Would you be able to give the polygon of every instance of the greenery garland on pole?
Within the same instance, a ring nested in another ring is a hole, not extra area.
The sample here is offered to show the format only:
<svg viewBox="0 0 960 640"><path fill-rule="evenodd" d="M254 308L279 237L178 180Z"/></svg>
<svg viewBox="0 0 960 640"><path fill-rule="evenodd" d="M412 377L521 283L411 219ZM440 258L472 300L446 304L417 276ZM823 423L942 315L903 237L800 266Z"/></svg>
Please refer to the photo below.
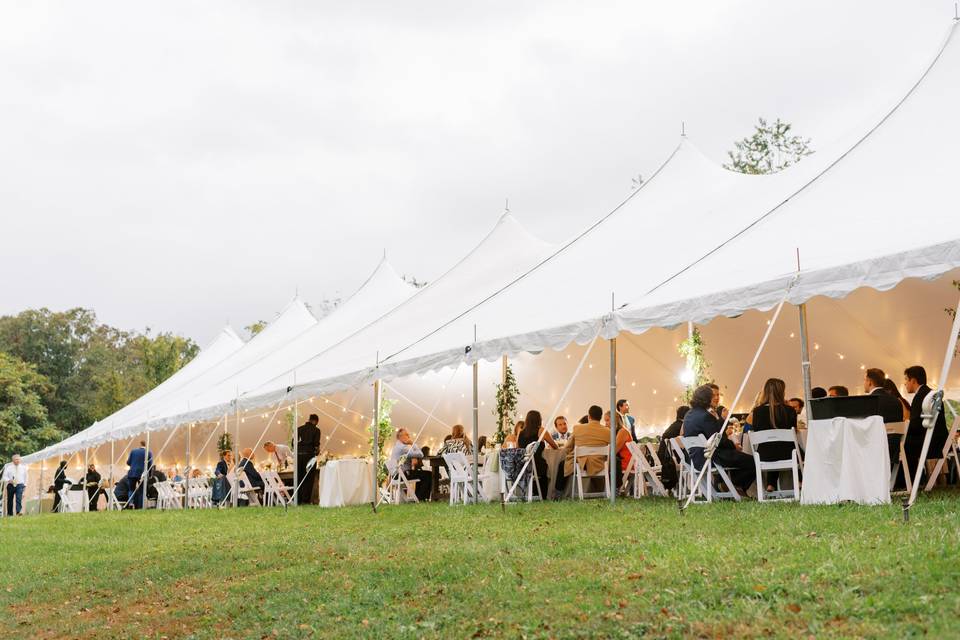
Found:
<svg viewBox="0 0 960 640"><path fill-rule="evenodd" d="M382 396L380 404L380 417L378 427L378 445L379 449L377 453L378 463L377 472L378 486L382 486L387 477L387 469L386 464L387 456L385 450L385 446L387 441L393 434L394 429L392 424L391 413L393 407L397 401ZM372 450L373 444L373 433L374 425L372 420L367 429L369 434L368 441L368 450Z"/></svg>
<svg viewBox="0 0 960 640"><path fill-rule="evenodd" d="M233 450L231 434L227 431L226 431L219 436L217 444L218 449L218 453L222 455L224 452Z"/></svg>
<svg viewBox="0 0 960 640"><path fill-rule="evenodd" d="M704 344L699 328L694 328L690 336L679 344L678 351L687 360L687 369L684 373L682 379L686 386L683 396L685 403L689 404L692 398L694 390L698 387L709 382L708 371L710 366L704 355Z"/></svg>
<svg viewBox="0 0 960 640"><path fill-rule="evenodd" d="M508 434L506 424L508 420L515 420L520 392L511 365L507 363L503 384L496 384L496 405L492 413L497 417L497 429L494 436L494 442L501 445Z"/></svg>

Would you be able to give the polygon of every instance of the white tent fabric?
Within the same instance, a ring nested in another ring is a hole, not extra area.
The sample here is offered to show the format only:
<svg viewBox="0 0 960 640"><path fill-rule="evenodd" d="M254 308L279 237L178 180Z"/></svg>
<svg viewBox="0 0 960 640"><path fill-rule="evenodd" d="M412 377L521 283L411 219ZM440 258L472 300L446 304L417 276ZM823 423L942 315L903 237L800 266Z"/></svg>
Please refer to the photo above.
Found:
<svg viewBox="0 0 960 640"><path fill-rule="evenodd" d="M162 383L136 400L84 430L58 443L24 458L28 462L37 461L44 458L77 450L121 424L131 416L143 411L161 399L189 386L207 371L242 348L245 343L230 326L226 326L207 347L201 350L196 357Z"/></svg>
<svg viewBox="0 0 960 640"><path fill-rule="evenodd" d="M731 174L705 160L686 139L638 193L530 272L523 273L503 292L455 315L437 315L432 329L412 341L409 334L384 336L374 344L346 344L300 368L300 393L320 394L348 387L370 372L364 368L372 348L388 354L377 375L394 378L484 358L584 343L599 331L607 338L625 330L633 333L773 306L795 278L798 248L803 267L790 293L790 303L799 303L818 295L841 297L862 286L885 290L906 278L932 278L960 265L960 220L952 178L956 173L960 130L947 124L960 106L960 48L952 26L941 54L900 102L852 147L839 153L823 152L771 177ZM611 314L611 294L630 304ZM482 339L472 345L474 325Z"/></svg>

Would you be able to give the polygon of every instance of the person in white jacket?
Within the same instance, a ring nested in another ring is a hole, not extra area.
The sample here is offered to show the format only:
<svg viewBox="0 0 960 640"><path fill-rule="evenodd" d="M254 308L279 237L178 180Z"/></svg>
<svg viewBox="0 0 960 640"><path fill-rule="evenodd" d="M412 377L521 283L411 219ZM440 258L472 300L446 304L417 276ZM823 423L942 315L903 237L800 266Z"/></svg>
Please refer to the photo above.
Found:
<svg viewBox="0 0 960 640"><path fill-rule="evenodd" d="M0 477L6 496L6 505L5 514L9 516L16 515L22 515L22 509L23 495L26 487L27 475L27 465L22 463L21 458L19 454L14 454L11 461L4 466Z"/></svg>

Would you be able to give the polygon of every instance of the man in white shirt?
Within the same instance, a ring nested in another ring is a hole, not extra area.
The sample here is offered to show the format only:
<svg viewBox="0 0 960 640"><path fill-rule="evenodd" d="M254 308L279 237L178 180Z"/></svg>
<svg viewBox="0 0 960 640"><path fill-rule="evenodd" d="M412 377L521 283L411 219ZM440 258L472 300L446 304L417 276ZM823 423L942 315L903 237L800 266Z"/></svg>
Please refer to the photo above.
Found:
<svg viewBox="0 0 960 640"><path fill-rule="evenodd" d="M270 463L274 465L277 470L283 470L285 462L289 461L290 463L294 463L294 457L291 448L284 444L278 444L270 441L266 441L263 446L268 453Z"/></svg>
<svg viewBox="0 0 960 640"><path fill-rule="evenodd" d="M26 485L27 471L27 465L23 464L19 454L14 454L11 461L4 466L0 480L5 488L6 498L6 515L10 516L14 515L14 502L16 507L16 516L22 515L22 501Z"/></svg>

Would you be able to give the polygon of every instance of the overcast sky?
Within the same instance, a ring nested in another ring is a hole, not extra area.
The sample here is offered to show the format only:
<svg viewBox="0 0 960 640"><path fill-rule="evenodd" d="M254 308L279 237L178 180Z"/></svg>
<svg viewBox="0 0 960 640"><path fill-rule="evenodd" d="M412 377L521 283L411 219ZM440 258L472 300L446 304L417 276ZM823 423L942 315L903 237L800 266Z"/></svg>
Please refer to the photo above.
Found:
<svg viewBox="0 0 960 640"><path fill-rule="evenodd" d="M633 175L649 175L675 146L681 126L706 155L721 163L732 141L749 133L758 116L785 119L820 146L863 125L901 96L933 56L954 14L953 2L607 2L420 2L344 3L231 1L195 3L1 1L0 38L0 315L38 306L94 308L102 321L124 328L180 332L206 344L228 319L237 329L259 318L270 319L299 291L309 303L354 291L386 251L397 270L430 281L488 232L509 199L511 210L533 233L559 242L606 212L629 191ZM628 248L642 253L643 239L623 239Z"/></svg>

